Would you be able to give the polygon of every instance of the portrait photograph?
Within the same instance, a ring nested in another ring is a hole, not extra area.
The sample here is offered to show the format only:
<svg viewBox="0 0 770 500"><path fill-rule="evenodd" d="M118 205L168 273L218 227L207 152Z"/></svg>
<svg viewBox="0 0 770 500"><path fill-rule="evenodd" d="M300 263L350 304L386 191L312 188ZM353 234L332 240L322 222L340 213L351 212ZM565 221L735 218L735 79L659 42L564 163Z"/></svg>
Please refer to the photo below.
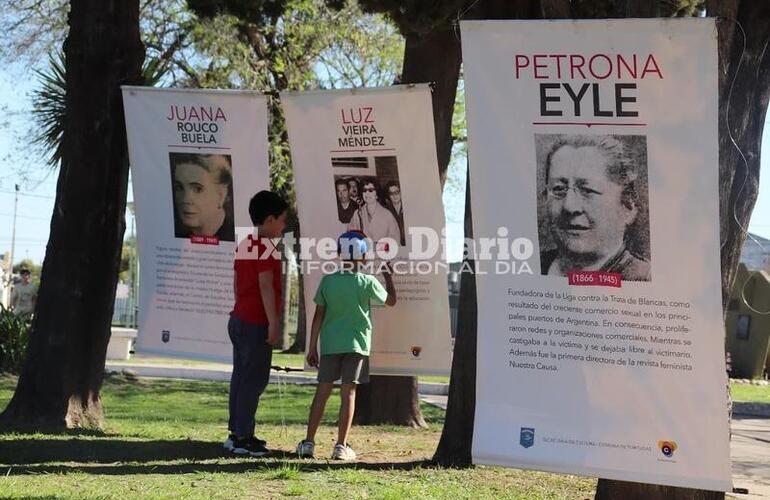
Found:
<svg viewBox="0 0 770 500"><path fill-rule="evenodd" d="M566 276L571 271L600 271L620 274L623 281L651 282L651 257L646 136L639 135L535 134L538 200L538 236L542 276Z"/></svg>
<svg viewBox="0 0 770 500"><path fill-rule="evenodd" d="M220 241L235 241L233 210L232 164L230 155L207 154L169 153L173 206L174 233L176 238L188 238L195 236L217 237Z"/></svg>
<svg viewBox="0 0 770 500"><path fill-rule="evenodd" d="M332 166L334 170L334 185L337 208L338 220L352 230L360 230L375 242L386 237L392 238L402 246L406 244L404 221L404 210L396 156L374 156L372 157L332 158Z"/></svg>

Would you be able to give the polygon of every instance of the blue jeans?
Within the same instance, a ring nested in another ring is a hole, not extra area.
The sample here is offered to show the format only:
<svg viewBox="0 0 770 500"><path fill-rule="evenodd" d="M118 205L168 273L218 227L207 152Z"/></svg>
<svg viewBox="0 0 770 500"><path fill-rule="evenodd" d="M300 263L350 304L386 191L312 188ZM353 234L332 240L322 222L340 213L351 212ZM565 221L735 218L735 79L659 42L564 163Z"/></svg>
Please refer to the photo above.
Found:
<svg viewBox="0 0 770 500"><path fill-rule="evenodd" d="M255 420L255 415L261 395L268 384L272 357L272 348L267 342L268 327L264 325L256 325L245 322L231 314L228 324L228 332L233 348L233 369L230 383L229 404L229 418L228 429L239 438L254 436Z"/></svg>

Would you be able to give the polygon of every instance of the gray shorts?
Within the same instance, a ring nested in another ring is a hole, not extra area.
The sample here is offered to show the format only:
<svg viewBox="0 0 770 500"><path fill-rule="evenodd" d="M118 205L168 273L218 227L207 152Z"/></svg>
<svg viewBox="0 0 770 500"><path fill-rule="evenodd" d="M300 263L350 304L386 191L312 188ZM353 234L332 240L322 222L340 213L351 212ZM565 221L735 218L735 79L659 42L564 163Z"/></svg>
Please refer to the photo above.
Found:
<svg viewBox="0 0 770 500"><path fill-rule="evenodd" d="M319 383L332 383L340 379L342 384L360 384L369 382L369 357L359 353L340 353L336 354L321 355L320 360L317 379Z"/></svg>

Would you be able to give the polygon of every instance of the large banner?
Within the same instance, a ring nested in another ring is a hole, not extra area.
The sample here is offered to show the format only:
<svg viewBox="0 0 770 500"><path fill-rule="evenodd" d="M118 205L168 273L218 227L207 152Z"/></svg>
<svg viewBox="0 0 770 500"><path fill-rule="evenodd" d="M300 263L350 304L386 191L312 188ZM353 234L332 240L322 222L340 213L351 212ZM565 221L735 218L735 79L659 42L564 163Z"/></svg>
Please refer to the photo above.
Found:
<svg viewBox="0 0 770 500"><path fill-rule="evenodd" d="M474 229L475 235L498 243L477 255L478 331L477 396L473 446L474 463L503 465L623 480L716 490L731 489L719 251L717 35L713 18L674 20L462 22Z"/></svg>
<svg viewBox="0 0 770 500"><path fill-rule="evenodd" d="M248 212L249 198L258 191L269 188L267 142L267 99L259 93L243 91L157 89L142 87L123 87L123 93L136 215L140 273L138 349L144 352L226 361L232 358L232 349L227 333L228 314L233 305L233 263L239 227L248 231L252 226Z"/></svg>
<svg viewBox="0 0 770 500"><path fill-rule="evenodd" d="M373 308L374 331L370 365L372 373L398 375L437 374L448 373L451 362L451 338L448 307L447 266L439 243L444 225L444 219L438 174L430 90L427 84L373 89L281 94L290 140L303 245L302 270L305 274L305 298L309 319L315 309L313 298L323 273L334 268L317 264L336 260L334 243L330 250L319 243L322 238L335 238L348 229L362 230L374 242L370 265L392 260L398 302L393 308Z"/></svg>

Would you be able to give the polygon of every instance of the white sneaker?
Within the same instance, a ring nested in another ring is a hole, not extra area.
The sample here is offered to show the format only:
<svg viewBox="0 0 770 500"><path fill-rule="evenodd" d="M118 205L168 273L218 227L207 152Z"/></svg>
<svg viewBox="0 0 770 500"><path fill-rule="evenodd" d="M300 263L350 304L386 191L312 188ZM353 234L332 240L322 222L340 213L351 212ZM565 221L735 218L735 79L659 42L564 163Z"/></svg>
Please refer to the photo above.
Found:
<svg viewBox="0 0 770 500"><path fill-rule="evenodd" d="M336 444L332 453L331 458L337 460L343 460L348 461L356 459L356 454L354 450L348 445Z"/></svg>
<svg viewBox="0 0 770 500"><path fill-rule="evenodd" d="M234 442L235 438L233 434L230 434L223 444L223 448L231 452L234 446Z"/></svg>
<svg viewBox="0 0 770 500"><path fill-rule="evenodd" d="M313 458L314 454L314 442L307 440L302 440L297 444L296 451L297 455L301 458Z"/></svg>

